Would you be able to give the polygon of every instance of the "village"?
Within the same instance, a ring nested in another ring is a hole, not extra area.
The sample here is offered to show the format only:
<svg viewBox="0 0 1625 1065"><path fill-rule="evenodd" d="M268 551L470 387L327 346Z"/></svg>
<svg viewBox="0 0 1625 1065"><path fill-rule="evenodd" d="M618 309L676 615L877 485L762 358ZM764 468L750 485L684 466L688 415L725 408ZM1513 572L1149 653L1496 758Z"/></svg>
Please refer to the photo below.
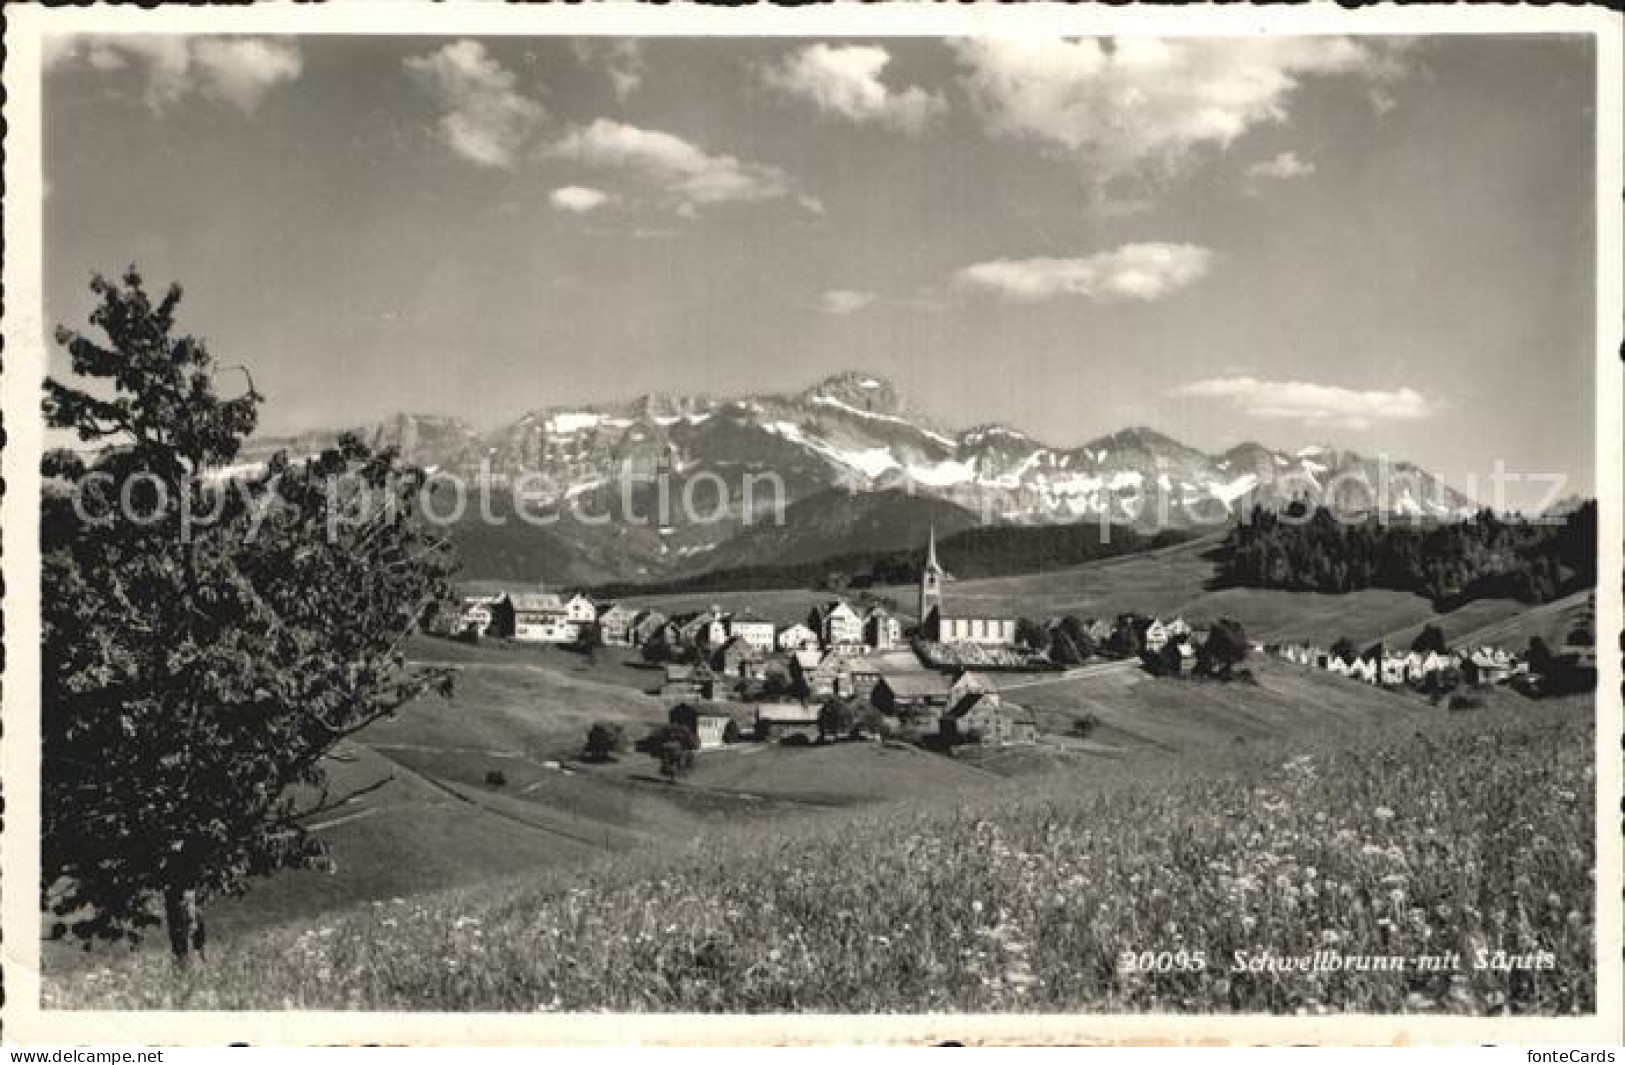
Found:
<svg viewBox="0 0 1625 1065"><path fill-rule="evenodd" d="M1429 695L1445 695L1459 686L1476 687L1510 684L1533 696L1558 686L1581 687L1595 684L1596 656L1594 636L1595 592L1560 646L1554 649L1537 640L1522 652L1485 644L1449 648L1442 631L1433 626L1424 627L1408 649L1386 647L1380 642L1358 651L1346 638L1329 648L1302 642L1265 644L1263 651L1285 661L1328 672L1359 682L1394 689L1406 688Z"/></svg>
<svg viewBox="0 0 1625 1065"><path fill-rule="evenodd" d="M957 608L943 596L948 575L938 560L933 532L919 576L917 614L906 618L892 601L866 594L855 601L835 595L817 604L803 617L764 617L749 608L727 611L718 606L671 613L625 601L598 600L588 594L506 589L471 595L432 613L424 626L434 635L467 641L497 640L572 648L591 656L600 648L631 654L652 673L647 692L668 703L670 723L688 730L694 749L711 750L746 741L808 742L832 738L901 738L942 749L1038 744L1039 720L1009 692L1094 671L1139 667L1157 676L1212 672L1203 661L1216 627L1227 627L1227 641L1238 645L1223 673L1251 652L1362 683L1439 699L1459 689L1510 683L1533 695L1530 653L1491 646L1449 647L1437 627L1424 629L1408 648L1371 645L1360 651L1346 638L1328 648L1306 642L1251 642L1233 621L1192 622L1124 612L1112 619L1055 617L1041 621ZM1536 672L1594 669L1595 647L1566 645Z"/></svg>

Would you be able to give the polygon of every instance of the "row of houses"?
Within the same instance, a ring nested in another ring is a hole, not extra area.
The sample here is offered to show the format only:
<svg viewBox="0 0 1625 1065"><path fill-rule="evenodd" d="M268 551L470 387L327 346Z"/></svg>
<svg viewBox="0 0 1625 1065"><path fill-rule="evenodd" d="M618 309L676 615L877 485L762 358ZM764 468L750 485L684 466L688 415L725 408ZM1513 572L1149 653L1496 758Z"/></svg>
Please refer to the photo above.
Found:
<svg viewBox="0 0 1625 1065"><path fill-rule="evenodd" d="M1268 645L1266 651L1287 661L1328 671L1361 682L1388 687L1427 687L1443 671L1452 670L1467 684L1498 684L1527 671L1527 663L1519 656L1503 649L1486 646L1441 652L1436 650L1404 652L1386 649L1379 643L1361 652L1346 650L1336 652L1308 643Z"/></svg>
<svg viewBox="0 0 1625 1065"><path fill-rule="evenodd" d="M429 620L430 629L444 635L463 633L528 642L571 644L590 642L605 646L638 648L658 639L672 647L689 648L710 656L732 643L762 653L811 649L887 650L903 646L903 621L877 603L859 609L839 597L817 605L805 619L783 623L758 616L753 611L726 612L717 607L672 615L626 603L592 599L583 593L505 592L464 597L458 609L437 611Z"/></svg>
<svg viewBox="0 0 1625 1065"><path fill-rule="evenodd" d="M442 635L472 634L481 637L509 638L527 642L573 644L602 631L605 621L614 622L615 604L600 603L581 593L565 596L540 591L512 593L504 592L464 597L457 609L440 609L431 614L426 627Z"/></svg>
<svg viewBox="0 0 1625 1065"><path fill-rule="evenodd" d="M874 708L916 734L934 733L948 744L974 743L1001 746L1037 743L1038 723L1032 710L1004 697L990 677L969 671L952 678L937 672L911 670L898 673L876 673L865 697ZM789 734L816 735L823 701L739 703L697 695L673 706L670 719L693 728L703 749L719 747L749 735L758 740L773 740Z"/></svg>

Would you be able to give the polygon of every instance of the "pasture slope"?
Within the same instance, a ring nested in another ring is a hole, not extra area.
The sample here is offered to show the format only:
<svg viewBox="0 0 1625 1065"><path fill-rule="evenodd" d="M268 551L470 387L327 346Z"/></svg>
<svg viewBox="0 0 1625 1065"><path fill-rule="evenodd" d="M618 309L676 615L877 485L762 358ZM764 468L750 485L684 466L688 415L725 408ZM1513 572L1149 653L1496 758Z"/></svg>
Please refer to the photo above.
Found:
<svg viewBox="0 0 1625 1065"><path fill-rule="evenodd" d="M1226 778L1276 751L1312 751L1330 757L1349 746L1435 728L1444 715L1422 702L1274 661L1253 660L1256 683L1227 685L1154 679L1131 667L1025 685L1010 696L1036 711L1047 740L1040 748L962 759L871 744L802 748L753 746L700 754L695 773L676 788L655 780L650 758L631 752L609 767L587 767L573 761L591 721L619 721L634 737L665 718L666 702L646 694L660 675L623 651L590 657L556 649L422 639L411 646L412 657L461 667L452 699L425 698L346 745L330 763L335 794L388 780L313 827L332 847L335 871L288 873L258 884L247 897L217 902L209 914L213 942L253 944L276 928L309 929L366 906L457 906L455 902L418 903L424 897L495 899L600 866L642 862L656 870L690 852L732 847L731 840L820 838L867 807L893 809L897 818L975 809L1028 787L1079 802L1153 779ZM1198 543L1043 575L955 583L949 595L1031 615L1149 610L1200 620L1223 613L1241 618L1255 638L1378 638L1434 618L1425 600L1397 593L1373 592L1337 597L1205 587L1213 570ZM1472 606L1440 620L1454 639L1453 618L1492 636L1567 623L1573 603L1510 616ZM111 957L50 944L44 962L66 996L88 993L73 978ZM719 594L718 602L780 616L818 601L816 592ZM1511 707L1492 699L1491 716L1510 720L1548 708L1519 700ZM1072 733L1085 715L1093 721L1086 739Z"/></svg>
<svg viewBox="0 0 1625 1065"><path fill-rule="evenodd" d="M1222 773L1173 757L1133 774L1050 773L915 803L889 803L799 823L797 832L728 825L696 845L636 852L580 866L355 909L219 944L208 965L178 972L161 956L124 956L84 979L48 974L45 1005L66 1008L276 1009L307 1008L553 1011L1218 1011L1300 1013L1584 1013L1596 1009L1591 701L1570 699L1453 714L1417 708L1338 742L1241 745ZM1307 974L1290 966L1313 951L1401 960ZM1454 953L1457 962L1420 968L1406 959Z"/></svg>

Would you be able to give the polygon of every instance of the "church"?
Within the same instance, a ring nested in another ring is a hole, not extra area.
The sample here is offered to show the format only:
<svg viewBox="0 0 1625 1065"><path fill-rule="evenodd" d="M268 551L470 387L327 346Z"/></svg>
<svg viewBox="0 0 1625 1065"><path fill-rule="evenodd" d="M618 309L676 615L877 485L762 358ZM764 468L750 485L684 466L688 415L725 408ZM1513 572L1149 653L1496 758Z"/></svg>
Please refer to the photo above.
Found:
<svg viewBox="0 0 1625 1065"><path fill-rule="evenodd" d="M920 638L943 643L970 643L992 646L1012 646L1015 641L1016 619L949 610L943 603L942 586L947 575L937 560L933 527L930 534L927 555L920 579L919 598Z"/></svg>

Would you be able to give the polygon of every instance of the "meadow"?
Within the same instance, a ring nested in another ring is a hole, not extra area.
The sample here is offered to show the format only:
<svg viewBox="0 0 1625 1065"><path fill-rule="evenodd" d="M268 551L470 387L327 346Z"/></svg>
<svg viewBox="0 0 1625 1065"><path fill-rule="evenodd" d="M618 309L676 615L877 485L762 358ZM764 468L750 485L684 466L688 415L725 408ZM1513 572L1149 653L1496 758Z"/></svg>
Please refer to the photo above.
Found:
<svg viewBox="0 0 1625 1065"><path fill-rule="evenodd" d="M1222 769L1170 758L1094 774L1078 767L909 802L797 818L793 832L764 824L728 824L686 842L433 895L391 899L216 944L207 963L180 972L154 953L121 957L74 976L47 976L44 1004L62 1008L770 1011L1127 1011L1581 1013L1595 1010L1593 725L1590 699L1566 699L1454 713L1418 708L1335 743L1236 744ZM1399 970L1236 971L1235 958L1297 958L1318 951L1347 956L1457 959L1454 965ZM1506 968L1511 957L1540 968Z"/></svg>

